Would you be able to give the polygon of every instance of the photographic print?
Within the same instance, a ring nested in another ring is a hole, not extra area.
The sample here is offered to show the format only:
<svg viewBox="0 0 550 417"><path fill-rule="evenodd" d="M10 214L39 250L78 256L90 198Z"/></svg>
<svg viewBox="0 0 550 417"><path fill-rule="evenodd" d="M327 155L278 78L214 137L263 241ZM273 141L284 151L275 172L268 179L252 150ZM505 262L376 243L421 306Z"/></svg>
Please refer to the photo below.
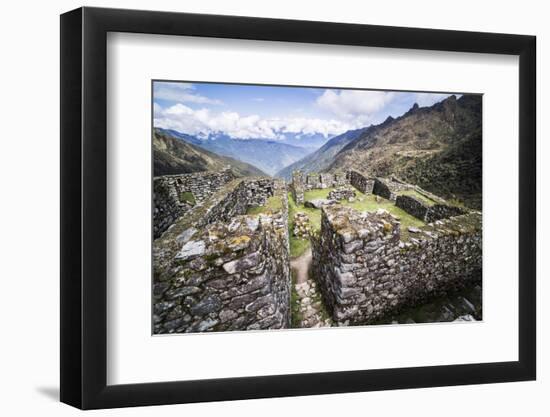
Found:
<svg viewBox="0 0 550 417"><path fill-rule="evenodd" d="M152 296L153 334L177 334L188 333L450 322L482 321L482 95L475 94L285 86L154 80L152 84L153 215L152 246L153 268Z"/></svg>

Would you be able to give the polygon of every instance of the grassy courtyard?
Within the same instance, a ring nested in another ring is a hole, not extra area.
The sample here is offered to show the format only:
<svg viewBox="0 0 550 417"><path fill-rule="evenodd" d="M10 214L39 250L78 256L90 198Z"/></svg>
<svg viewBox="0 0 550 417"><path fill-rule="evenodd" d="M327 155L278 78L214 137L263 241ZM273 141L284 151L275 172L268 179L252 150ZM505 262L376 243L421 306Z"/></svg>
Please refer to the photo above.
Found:
<svg viewBox="0 0 550 417"><path fill-rule="evenodd" d="M351 202L344 200L340 202L342 205L350 207L359 211L373 212L380 208L385 209L398 218L401 224L401 240L407 240L409 236L408 227L423 227L425 223L407 213L395 205L392 201L379 197L371 194L366 195L355 189L356 195L355 201ZM288 196L289 205L290 257L296 257L301 255L309 248L310 244L309 240L297 238L292 234L294 214L299 211L308 215L312 229L315 230L320 230L321 214L321 210L312 208L307 208L302 205L297 205L290 192ZM329 192L335 188L322 189L306 191L304 195L304 201L310 201L316 199L327 199Z"/></svg>

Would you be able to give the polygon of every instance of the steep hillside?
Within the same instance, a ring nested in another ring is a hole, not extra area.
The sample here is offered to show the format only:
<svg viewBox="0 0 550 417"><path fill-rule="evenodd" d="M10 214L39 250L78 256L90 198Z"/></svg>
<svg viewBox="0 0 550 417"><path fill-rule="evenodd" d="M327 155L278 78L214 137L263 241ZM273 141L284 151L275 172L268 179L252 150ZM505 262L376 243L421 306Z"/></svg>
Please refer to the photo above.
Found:
<svg viewBox="0 0 550 417"><path fill-rule="evenodd" d="M369 129L364 127L364 129L352 130L331 139L316 151L308 155L304 158L288 166L276 173L276 176L281 178L290 179L294 170L301 170L305 172L312 172L321 171L331 164L337 153L344 147Z"/></svg>
<svg viewBox="0 0 550 417"><path fill-rule="evenodd" d="M394 120L389 120L369 131L347 145L342 149L327 168L332 171L345 169L353 167L373 175L386 176L393 174L407 181L413 182L437 194L458 200L475 208L481 208L481 114L482 98L478 95L465 95L457 100L454 95L430 107L420 108L416 105L402 116Z"/></svg>
<svg viewBox="0 0 550 417"><path fill-rule="evenodd" d="M354 133L348 132L332 139L315 153L280 171L278 175L288 178L293 170L300 169L306 172L333 171L344 171L353 167L370 175L385 176L394 175L407 181L415 183L428 190L447 198L455 199L474 208L481 208L481 115L482 99L480 95L463 95L459 100L452 96L430 107L420 107L416 104L404 115L395 119L389 117L384 123L361 130L350 141L342 138ZM345 142L343 146L330 146L339 141Z"/></svg>
<svg viewBox="0 0 550 417"><path fill-rule="evenodd" d="M236 139L223 134L213 134L203 138L196 137L184 134L178 132L159 129L159 131L167 133L174 137L205 149L216 154L233 158L252 165L265 172L272 175L284 167L302 158L312 152L311 148L301 147L287 144L277 140L257 139Z"/></svg>
<svg viewBox="0 0 550 417"><path fill-rule="evenodd" d="M220 170L229 165L237 176L266 176L264 172L249 164L228 157L220 156L194 145L172 136L169 132L155 129L153 133L153 144L154 176L179 174L210 170L215 171Z"/></svg>

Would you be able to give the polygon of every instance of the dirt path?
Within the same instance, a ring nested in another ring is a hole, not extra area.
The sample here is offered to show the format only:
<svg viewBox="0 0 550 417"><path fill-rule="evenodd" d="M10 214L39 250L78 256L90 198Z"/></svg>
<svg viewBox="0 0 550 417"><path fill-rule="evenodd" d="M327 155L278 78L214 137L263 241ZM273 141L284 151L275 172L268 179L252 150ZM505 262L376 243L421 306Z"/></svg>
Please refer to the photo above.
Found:
<svg viewBox="0 0 550 417"><path fill-rule="evenodd" d="M291 269L294 269L296 272L296 284L301 284L307 281L309 275L309 271L312 261L312 253L311 248L308 248L305 253L298 257L291 260L290 263Z"/></svg>

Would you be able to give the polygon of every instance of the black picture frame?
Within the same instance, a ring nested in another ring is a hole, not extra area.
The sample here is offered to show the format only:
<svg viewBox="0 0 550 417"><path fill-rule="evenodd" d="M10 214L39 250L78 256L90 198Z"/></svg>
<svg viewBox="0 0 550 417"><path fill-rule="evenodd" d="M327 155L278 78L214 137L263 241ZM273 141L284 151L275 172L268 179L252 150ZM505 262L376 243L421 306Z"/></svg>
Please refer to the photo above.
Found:
<svg viewBox="0 0 550 417"><path fill-rule="evenodd" d="M82 409L89 409L337 393L532 380L536 378L536 93L536 38L532 36L272 19L83 7L61 15L61 310L61 401ZM107 99L106 47L107 32L121 32L277 41L514 55L519 56L519 294L519 361L505 362L266 376L119 385L107 386L107 284L106 264L107 228Z"/></svg>

